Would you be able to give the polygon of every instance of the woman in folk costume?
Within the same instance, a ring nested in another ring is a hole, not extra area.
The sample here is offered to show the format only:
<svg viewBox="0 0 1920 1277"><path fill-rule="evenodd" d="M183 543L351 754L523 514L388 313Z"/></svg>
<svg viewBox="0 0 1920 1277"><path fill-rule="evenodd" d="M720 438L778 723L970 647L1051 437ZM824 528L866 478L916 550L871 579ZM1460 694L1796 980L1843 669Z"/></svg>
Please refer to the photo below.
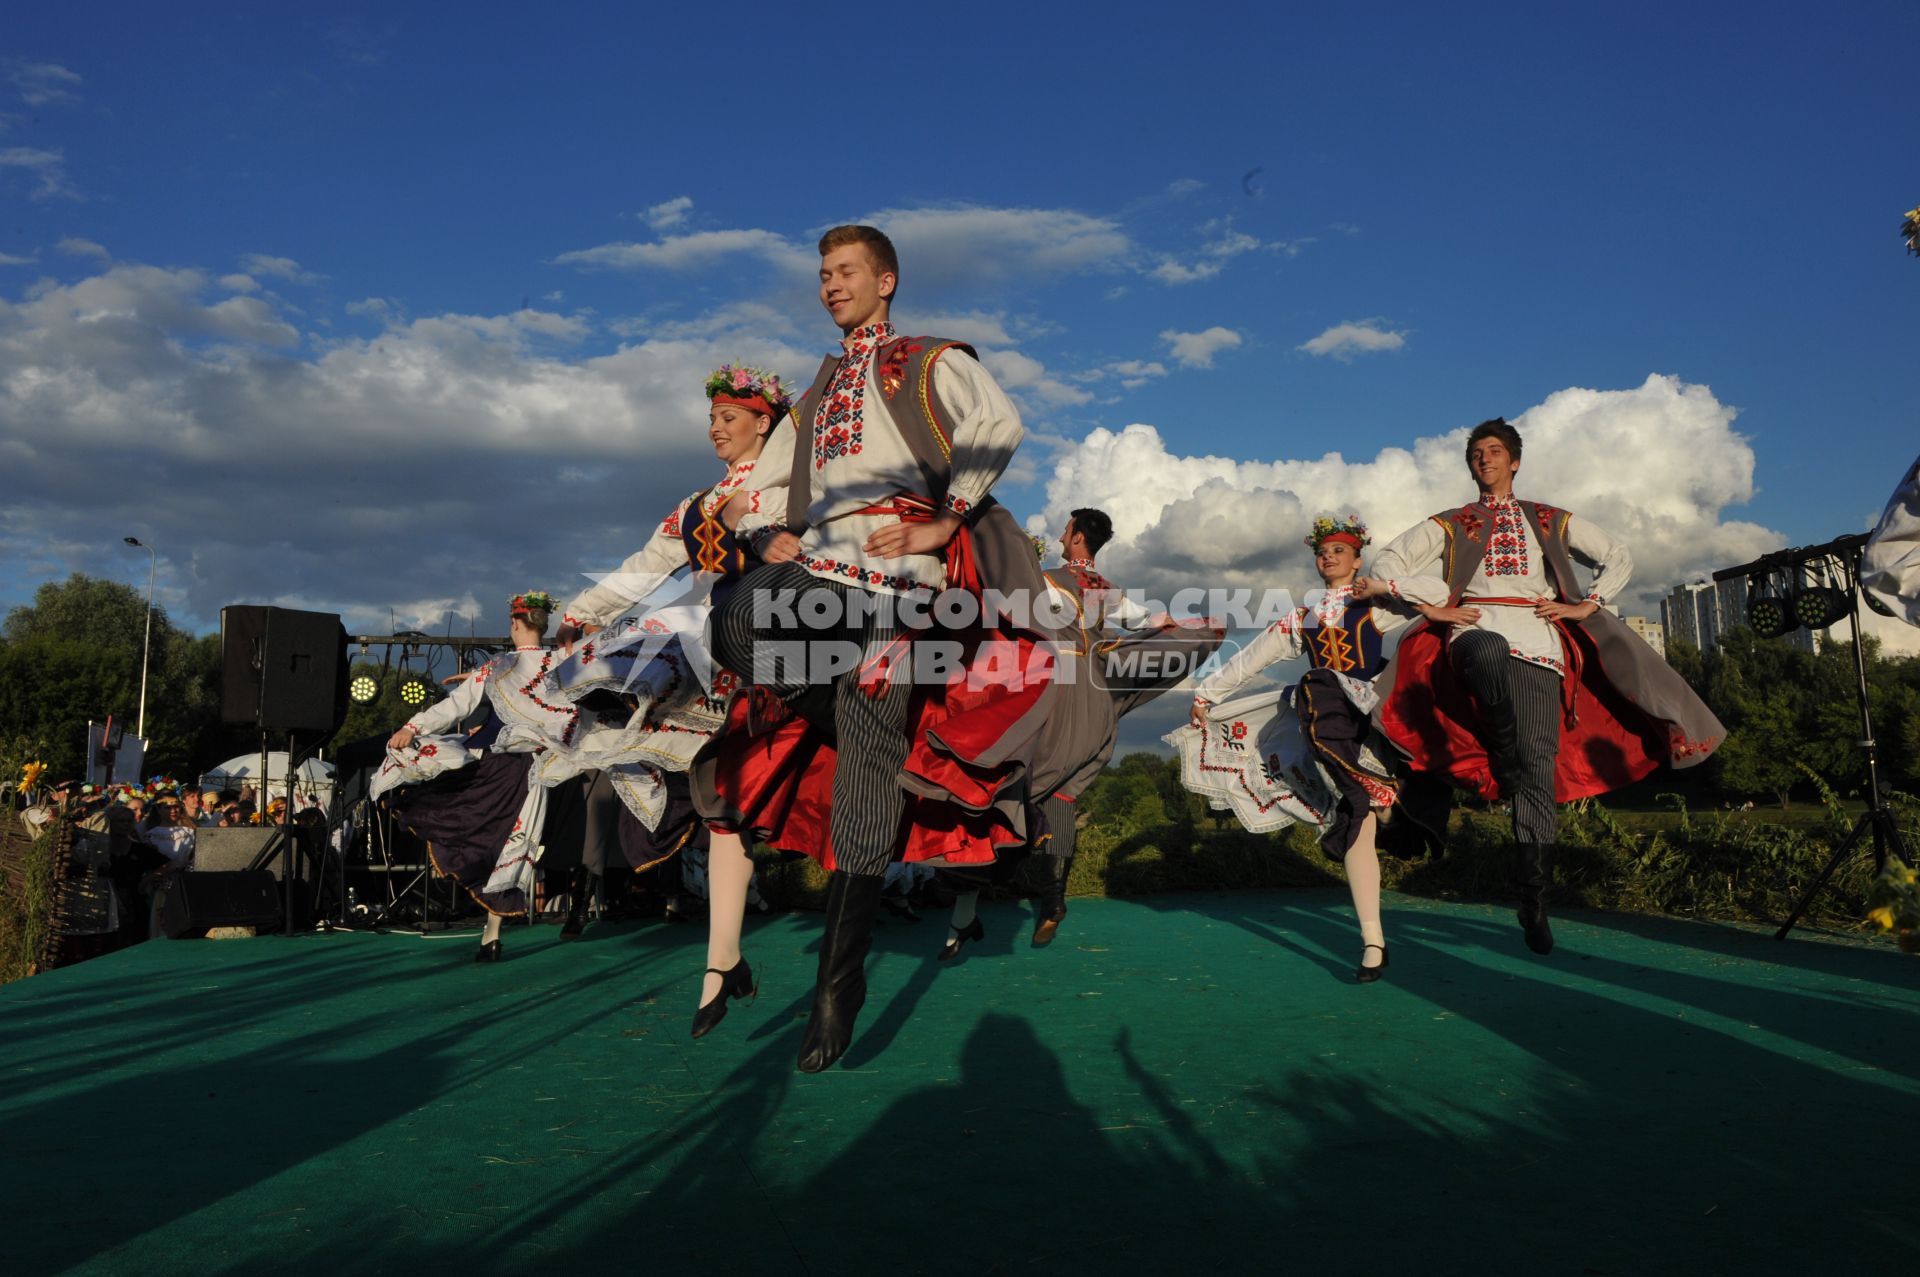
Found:
<svg viewBox="0 0 1920 1277"><path fill-rule="evenodd" d="M554 604L545 592L527 592L510 601L510 634L514 646L459 682L446 698L412 716L388 741L388 756L369 788L374 799L395 791L389 803L403 825L424 841L435 869L459 882L489 914L476 961L499 962L502 919L525 914L546 815L549 786L576 774L559 754L583 729L581 710L545 696L544 683L555 656L542 642Z"/></svg>
<svg viewBox="0 0 1920 1277"><path fill-rule="evenodd" d="M710 664L703 641L709 612L758 561L738 534L741 517L760 508L764 492L783 490L789 475L757 470L764 449L791 406L779 376L754 367L726 365L708 377L709 438L726 471L717 483L686 498L660 523L643 548L565 607L560 640L578 646L556 670L552 683L559 694L575 700L617 694L631 706L624 729L582 747L582 760L607 768L636 790L650 786L647 813L621 827L627 856L674 849L690 839L707 841L706 885L710 908L707 965L691 1036L703 1037L725 1017L728 999L749 997L757 990L752 971L741 952L741 935L754 869L740 834L709 829L695 814L686 771L724 725L728 696L742 684L735 676ZM690 568L683 590L662 590L674 575ZM651 605L633 616L622 615L643 599Z"/></svg>
<svg viewBox="0 0 1920 1277"><path fill-rule="evenodd" d="M1261 832L1299 821L1319 827L1322 851L1345 868L1364 945L1355 978L1362 984L1379 980L1389 956L1381 919L1375 811L1392 805L1396 790L1384 766L1366 745L1370 715L1380 699L1373 682L1386 666L1382 637L1407 624L1407 618L1357 601L1351 592L1370 533L1356 514L1342 519L1319 517L1306 541L1325 587L1308 607L1296 608L1277 620L1198 686L1188 724L1164 738L1180 751L1183 784L1219 809L1230 809L1249 831ZM1228 700L1245 681L1274 663L1306 656L1311 667L1299 681L1285 690Z"/></svg>

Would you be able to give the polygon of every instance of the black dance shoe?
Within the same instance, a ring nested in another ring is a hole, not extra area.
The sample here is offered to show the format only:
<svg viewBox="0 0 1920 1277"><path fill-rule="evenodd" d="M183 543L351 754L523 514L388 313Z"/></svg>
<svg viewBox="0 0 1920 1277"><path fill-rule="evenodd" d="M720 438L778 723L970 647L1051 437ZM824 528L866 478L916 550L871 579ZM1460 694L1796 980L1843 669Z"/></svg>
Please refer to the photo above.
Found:
<svg viewBox="0 0 1920 1277"><path fill-rule="evenodd" d="M959 929L948 937L938 955L938 960L942 962L950 962L958 958L966 943L983 941L985 933L982 921L977 917L964 928Z"/></svg>
<svg viewBox="0 0 1920 1277"><path fill-rule="evenodd" d="M578 940L585 928L598 875L590 875L584 867L575 867L569 871L568 883L569 911L559 933L560 940Z"/></svg>
<svg viewBox="0 0 1920 1277"><path fill-rule="evenodd" d="M815 993L807 1027L796 1066L803 1073L819 1073L832 1065L850 1046L855 1020L867 994L864 961L871 947L873 929L881 895L883 875L857 875L835 870L831 875Z"/></svg>
<svg viewBox="0 0 1920 1277"><path fill-rule="evenodd" d="M499 963L503 958L502 943L498 938L494 940L483 942L479 947L474 956L474 962L484 964Z"/></svg>
<svg viewBox="0 0 1920 1277"><path fill-rule="evenodd" d="M1362 962L1355 970L1356 981L1363 984L1377 981L1381 979L1389 963L1389 953L1385 944L1365 944L1363 947ZM1365 951L1369 949L1378 949L1382 955L1382 961L1376 966L1368 966L1364 964Z"/></svg>
<svg viewBox="0 0 1920 1277"><path fill-rule="evenodd" d="M714 999L698 1008L692 1024L691 1036L696 1039L703 1037L719 1024L727 1014L727 1003L730 998L749 1001L757 997L757 983L746 960L742 958L733 968L725 971L710 967L706 971L723 976L720 989Z"/></svg>

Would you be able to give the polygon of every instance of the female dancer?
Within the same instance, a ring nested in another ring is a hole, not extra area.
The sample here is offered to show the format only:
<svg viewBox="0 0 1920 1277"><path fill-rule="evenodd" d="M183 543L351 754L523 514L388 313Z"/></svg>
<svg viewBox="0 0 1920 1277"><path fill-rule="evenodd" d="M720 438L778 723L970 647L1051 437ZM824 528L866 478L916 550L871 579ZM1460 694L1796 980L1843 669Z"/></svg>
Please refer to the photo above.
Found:
<svg viewBox="0 0 1920 1277"><path fill-rule="evenodd" d="M582 729L580 710L551 702L539 695L554 656L542 643L553 605L545 592L527 592L510 601L510 633L515 646L458 683L447 697L410 718L388 741L389 755L369 789L374 799L406 785L391 803L403 824L424 841L437 871L458 881L489 914L476 962L498 962L502 956L500 933L504 917L524 915L544 820L548 786L573 775L551 747L568 745Z"/></svg>
<svg viewBox="0 0 1920 1277"><path fill-rule="evenodd" d="M605 766L645 765L658 778L670 817L653 831L659 842L665 824L694 820L685 770L725 723L727 697L740 685L735 677L703 663L706 614L758 561L735 532L742 515L761 506L763 492L787 486L788 461L756 473L763 451L791 405L779 376L753 367L726 365L708 377L709 438L726 471L718 483L685 499L663 520L646 544L610 575L566 605L559 640L568 646L592 634L556 672L551 686L574 700L612 690L631 698L635 706L626 727L611 743L583 752L583 761ZM709 828L706 872L710 903L707 965L691 1036L701 1038L725 1018L728 998L750 998L758 988L739 944L752 876L752 862L738 833ZM693 589L611 628L604 628L633 604L654 594L676 573L691 567Z"/></svg>
<svg viewBox="0 0 1920 1277"><path fill-rule="evenodd" d="M1297 608L1275 622L1199 685L1188 724L1164 738L1181 752L1183 785L1233 812L1250 831L1261 832L1301 820L1320 827L1322 851L1345 866L1364 943L1356 978L1362 984L1380 979L1389 959L1380 915L1380 872L1375 846L1376 810L1391 806L1396 792L1387 772L1365 747L1370 715L1379 698L1372 681L1385 667L1381 636L1405 625L1408 618L1350 599L1369 532L1356 514L1343 519L1317 517L1306 540L1326 588L1309 607ZM1279 692L1226 701L1241 684L1272 664L1305 655L1312 666L1299 682Z"/></svg>

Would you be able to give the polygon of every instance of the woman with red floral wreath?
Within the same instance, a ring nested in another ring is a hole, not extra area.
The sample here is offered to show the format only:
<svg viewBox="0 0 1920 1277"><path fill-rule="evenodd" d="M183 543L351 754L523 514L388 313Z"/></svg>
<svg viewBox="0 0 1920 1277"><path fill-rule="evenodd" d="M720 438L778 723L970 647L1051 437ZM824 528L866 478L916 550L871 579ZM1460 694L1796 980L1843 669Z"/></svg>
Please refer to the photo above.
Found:
<svg viewBox="0 0 1920 1277"><path fill-rule="evenodd" d="M1307 541L1325 588L1309 596L1310 606L1289 610L1198 686L1188 724L1164 738L1181 752L1183 784L1257 833L1300 821L1320 827L1322 851L1345 868L1364 944L1356 979L1363 984L1381 979L1388 957L1381 917L1375 810L1392 806L1396 789L1386 769L1366 744L1378 695L1373 683L1386 666L1381 640L1410 619L1354 599L1351 592L1370 533L1356 514L1342 519L1317 517ZM1311 666L1303 678L1285 690L1227 700L1247 680L1273 664L1305 655Z"/></svg>
<svg viewBox="0 0 1920 1277"><path fill-rule="evenodd" d="M640 822L622 822L622 842L631 860L637 840L658 851L676 846L692 833L706 841L709 912L708 961L691 1036L703 1037L725 1017L728 999L750 997L758 986L741 950L741 934L754 869L742 838L735 832L706 829L695 815L685 771L724 725L728 698L740 680L711 666L703 652L707 614L758 561L736 532L743 516L761 508L763 491L786 487L787 466L763 475L756 468L791 403L779 375L744 365L724 365L708 378L709 438L727 473L717 483L686 498L661 522L643 547L566 606L559 641L579 647L555 672L551 685L562 695L581 702L611 692L631 706L624 729L599 736L576 751L582 762L609 769L629 790L650 790ZM663 590L676 574L690 570L685 589ZM631 616L625 614L644 599L650 605Z"/></svg>

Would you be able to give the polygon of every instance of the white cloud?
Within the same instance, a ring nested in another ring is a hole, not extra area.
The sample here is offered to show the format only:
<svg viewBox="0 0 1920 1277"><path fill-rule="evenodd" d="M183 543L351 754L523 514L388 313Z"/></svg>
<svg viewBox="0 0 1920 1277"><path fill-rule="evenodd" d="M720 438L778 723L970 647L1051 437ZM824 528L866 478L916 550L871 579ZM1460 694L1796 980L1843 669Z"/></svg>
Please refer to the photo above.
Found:
<svg viewBox="0 0 1920 1277"><path fill-rule="evenodd" d="M259 291L260 285L252 276L242 273L222 275L216 282L223 288L233 292L248 293Z"/></svg>
<svg viewBox="0 0 1920 1277"><path fill-rule="evenodd" d="M1220 351L1239 347L1244 342L1240 334L1224 327L1214 326L1203 331L1191 333L1172 330L1163 331L1159 337L1169 345L1171 355L1181 365L1191 368L1212 368L1214 355Z"/></svg>
<svg viewBox="0 0 1920 1277"><path fill-rule="evenodd" d="M1205 188L1205 183L1199 180L1191 178L1180 178L1170 183L1165 190L1169 195L1181 196L1193 193Z"/></svg>
<svg viewBox="0 0 1920 1277"><path fill-rule="evenodd" d="M919 289L974 289L983 284L1041 275L1064 275L1086 270L1117 267L1136 251L1118 222L1069 210L958 205L954 206L880 210L858 220L884 230L895 245L901 260L903 292Z"/></svg>
<svg viewBox="0 0 1920 1277"><path fill-rule="evenodd" d="M1383 328L1377 320L1341 323L1327 329L1312 339L1300 345L1297 349L1316 356L1334 358L1347 362L1359 354L1401 349L1405 344L1405 333Z"/></svg>
<svg viewBox="0 0 1920 1277"><path fill-rule="evenodd" d="M1117 539L1101 560L1109 575L1126 585L1167 591L1187 585L1305 589L1315 580L1301 537L1315 513L1358 510L1383 543L1429 514L1470 500L1474 492L1462 456L1467 427L1417 439L1409 448L1387 447L1369 460L1350 461L1338 453L1303 459L1248 460L1172 453L1154 426L1136 423L1118 431L1095 430L1058 461L1047 487L1045 512L1028 521L1031 529L1058 526L1073 506L1096 504L1114 515ZM1756 556L1783 543L1782 534L1726 515L1753 496L1754 454L1746 439L1732 429L1734 410L1718 402L1708 388L1657 375L1631 391L1562 390L1515 419L1526 446L1516 491L1575 511L1629 541L1636 567L1623 612L1657 615L1657 600L1678 581Z"/></svg>
<svg viewBox="0 0 1920 1277"><path fill-rule="evenodd" d="M23 265L29 265L37 262L37 256L18 256L0 252L0 266Z"/></svg>
<svg viewBox="0 0 1920 1277"><path fill-rule="evenodd" d="M85 256L98 258L104 260L110 259L111 254L104 246L94 241L79 237L65 237L58 241L55 247L58 252L70 256Z"/></svg>
<svg viewBox="0 0 1920 1277"><path fill-rule="evenodd" d="M1231 219L1223 218L1209 222L1200 228L1202 233L1212 237L1202 246L1200 258L1189 263L1166 255L1148 274L1168 285L1180 285L1218 277L1233 258L1265 248L1272 248L1293 255L1298 251L1297 247L1283 243L1268 245L1254 236L1233 229Z"/></svg>
<svg viewBox="0 0 1920 1277"><path fill-rule="evenodd" d="M68 176L63 151L29 147L0 148L0 169L16 169L31 174L37 181L30 197L37 200L51 198L81 198Z"/></svg>
<svg viewBox="0 0 1920 1277"><path fill-rule="evenodd" d="M11 65L7 77L28 105L37 106L79 102L78 88L85 82L80 75L61 65L50 63L16 63Z"/></svg>
<svg viewBox="0 0 1920 1277"><path fill-rule="evenodd" d="M902 332L935 336L963 341L978 347L1010 348L1018 344L1018 339L1009 331L1007 318L1003 313L974 312L926 313L907 309L898 312L894 320L896 327Z"/></svg>
<svg viewBox="0 0 1920 1277"><path fill-rule="evenodd" d="M583 317L529 309L498 316L440 315L407 320L394 304L371 298L357 307L383 324L374 334L305 346L284 305L266 296L230 296L211 273L117 264L75 284L38 283L0 303L0 459L10 481L0 499L0 552L39 575L117 571L116 543L103 545L97 526L99 458L112 457L119 472L136 476L143 527L183 585L179 611L204 626L229 602L303 602L384 631L393 599L422 616L530 587L568 594L633 550L670 504L714 477L700 379L726 359L810 372L820 352L741 332L718 339L653 339L584 357L571 347L589 331ZM566 473L568 517L539 513L521 499Z"/></svg>
<svg viewBox="0 0 1920 1277"><path fill-rule="evenodd" d="M1041 361L1015 350L986 350L981 352L982 363L1001 386L1018 400L1030 399L1049 406L1071 406L1091 402L1093 395L1050 373Z"/></svg>
<svg viewBox="0 0 1920 1277"><path fill-rule="evenodd" d="M655 232L663 232L683 224L694 203L691 197L683 196L648 207L641 216Z"/></svg>
<svg viewBox="0 0 1920 1277"><path fill-rule="evenodd" d="M730 258L758 256L788 274L810 275L815 269L813 255L795 247L775 232L758 229L708 231L671 237L650 243L618 242L562 253L554 259L557 264L618 269L658 269L681 271L705 268Z"/></svg>
<svg viewBox="0 0 1920 1277"><path fill-rule="evenodd" d="M325 277L303 269L297 261L287 257L250 253L241 257L243 269L252 275L282 279L294 283L309 284L321 281Z"/></svg>

